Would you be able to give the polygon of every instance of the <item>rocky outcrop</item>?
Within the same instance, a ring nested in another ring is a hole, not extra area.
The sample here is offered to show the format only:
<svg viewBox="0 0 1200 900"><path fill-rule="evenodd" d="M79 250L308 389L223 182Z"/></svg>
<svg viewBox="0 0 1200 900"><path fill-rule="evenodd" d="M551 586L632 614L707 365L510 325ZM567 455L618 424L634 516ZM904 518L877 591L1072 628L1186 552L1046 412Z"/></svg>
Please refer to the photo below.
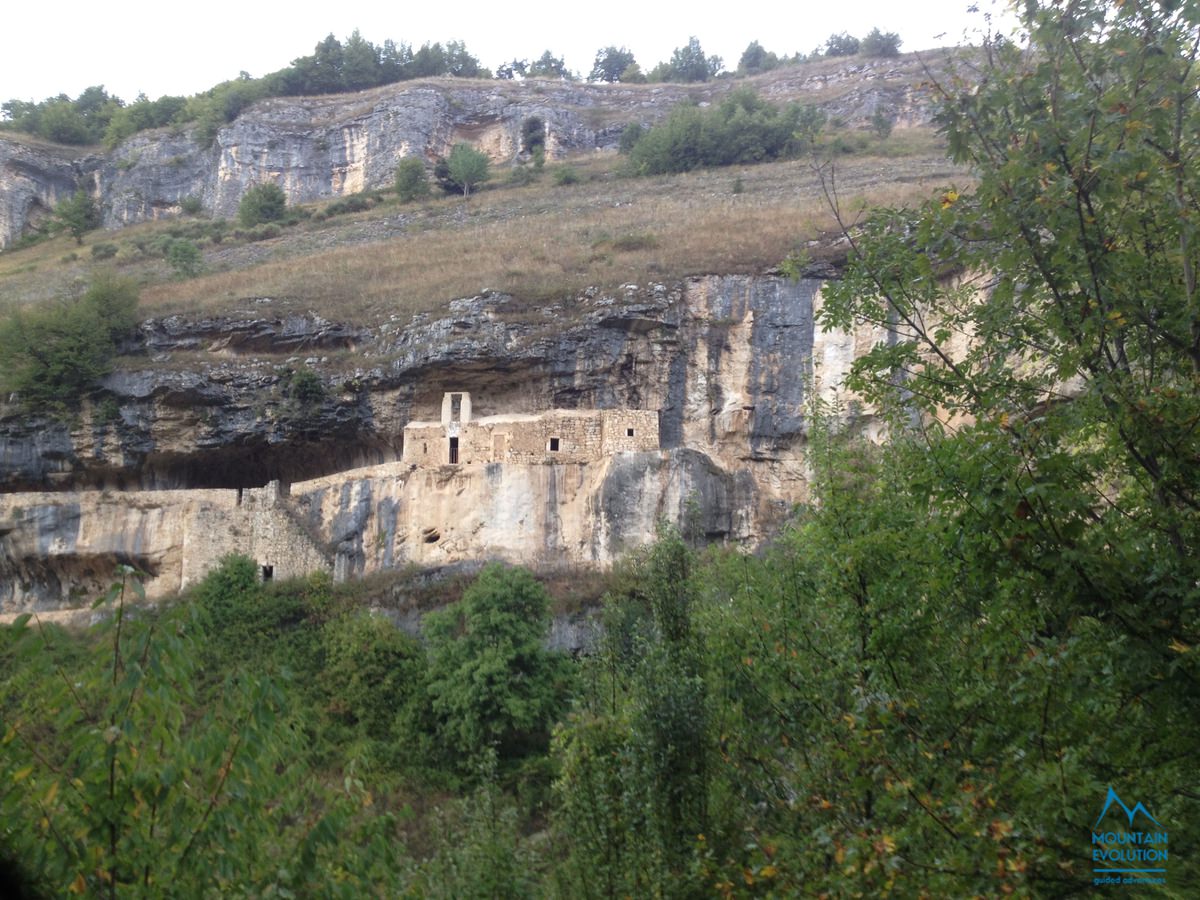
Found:
<svg viewBox="0 0 1200 900"><path fill-rule="evenodd" d="M793 101L820 106L832 118L851 125L865 124L879 111L900 127L929 123L931 111L921 86L929 75L913 55L891 60L840 59L789 67L747 80L723 79L700 85L609 85L541 81L488 81L445 79L405 82L356 94L306 98L276 98L257 103L216 133L214 141L200 140L188 127L136 134L109 153L88 155L0 137L0 249L9 244L78 184L94 191L107 228L178 215L185 201L196 201L214 217L233 217L245 190L264 181L280 184L293 204L389 186L400 158L413 155L429 161L446 154L455 143L464 140L484 150L499 164L513 163L519 152L522 123L533 115L545 122L547 155L554 159L572 151L614 151L628 123L652 124L682 102L711 104L733 88L747 84L776 102Z"/></svg>
<svg viewBox="0 0 1200 900"><path fill-rule="evenodd" d="M46 220L55 206L72 195L79 187L94 188L94 173L101 162L100 157L21 137L0 137L0 249L10 245L29 227L36 227Z"/></svg>
<svg viewBox="0 0 1200 900"><path fill-rule="evenodd" d="M316 317L269 318L269 303L255 302L259 316L189 321L178 317L143 324L139 345L147 364L108 376L107 396L68 421L14 414L0 420L0 581L14 585L0 599L6 607L62 605L126 561L157 575L156 594L176 590L228 551L258 552L278 578L293 573L289 559L349 577L412 563L438 565L479 558L602 564L651 539L661 521L679 522L708 539L752 544L768 536L804 495L808 390L831 391L851 359L880 335L821 333L813 326L821 281L728 275L623 289L615 295L592 291L529 316L504 295L488 294L453 302L447 315L371 329L348 329ZM486 463L415 468L401 463L405 425L414 420L438 421L444 392L470 391L475 417L569 409L644 409L658 412L658 448L563 464ZM266 516L229 531L244 492L260 491L271 480L283 485ZM261 539L265 528L283 541L283 551Z"/></svg>

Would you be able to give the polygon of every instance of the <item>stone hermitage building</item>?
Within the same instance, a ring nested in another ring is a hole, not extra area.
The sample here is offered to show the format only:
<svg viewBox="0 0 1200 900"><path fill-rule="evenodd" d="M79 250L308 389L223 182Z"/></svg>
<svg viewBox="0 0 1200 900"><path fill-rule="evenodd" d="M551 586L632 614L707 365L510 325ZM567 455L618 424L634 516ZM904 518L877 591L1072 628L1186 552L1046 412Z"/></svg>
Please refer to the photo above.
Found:
<svg viewBox="0 0 1200 900"><path fill-rule="evenodd" d="M473 419L470 394L466 392L447 392L443 397L440 422L412 421L404 427L403 461L415 467L464 464L499 463L531 464L588 463L619 452L634 451L655 451L659 449L659 426L657 410L552 410L538 414L496 415Z"/></svg>
<svg viewBox="0 0 1200 900"><path fill-rule="evenodd" d="M541 413L473 417L469 392L444 394L440 422L412 421L405 426L402 459L290 484L278 481L254 488L0 494L0 621L24 611L72 610L76 597L102 594L120 561L147 572L147 596L165 597L195 583L231 552L253 558L264 581L327 571L338 581L406 563L437 564L482 553L516 560L573 557L586 562L606 558L608 536L625 527L647 540L654 530L631 520L622 506L619 523L609 522L604 490L615 463L632 466L618 495L649 488L655 497L662 491L658 410L549 409Z"/></svg>

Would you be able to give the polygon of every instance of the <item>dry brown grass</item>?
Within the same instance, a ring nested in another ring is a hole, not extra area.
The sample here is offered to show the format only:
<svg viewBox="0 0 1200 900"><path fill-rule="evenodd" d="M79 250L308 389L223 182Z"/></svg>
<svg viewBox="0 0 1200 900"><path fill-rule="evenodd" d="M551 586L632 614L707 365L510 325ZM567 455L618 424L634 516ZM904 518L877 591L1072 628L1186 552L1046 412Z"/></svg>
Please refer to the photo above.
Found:
<svg viewBox="0 0 1200 900"><path fill-rule="evenodd" d="M535 184L519 187L496 183L469 199L439 198L418 206L401 206L391 201L369 212L299 225L273 240L250 245L207 247L208 265L228 269L187 281L172 281L162 260L134 260L121 267L145 283L141 304L146 315L173 313L214 314L244 309L248 298L272 297L274 311L310 310L335 320L371 324L386 318L442 308L451 299L494 289L531 304L569 296L586 287L675 280L694 274L757 273L774 267L798 246L835 226L816 173L807 162L789 162L638 179L620 177L617 158L606 156L571 161L582 178L578 185L554 186L551 165ZM838 159L835 178L844 210L917 202L956 176L927 133L897 133L886 145L866 147L895 155L853 155ZM77 248L62 238L18 253L0 255L0 289L11 296L26 296L86 278L91 265L89 247ZM132 231L93 235L87 242L119 242L164 226L149 224ZM61 263L63 254L78 253L78 261Z"/></svg>

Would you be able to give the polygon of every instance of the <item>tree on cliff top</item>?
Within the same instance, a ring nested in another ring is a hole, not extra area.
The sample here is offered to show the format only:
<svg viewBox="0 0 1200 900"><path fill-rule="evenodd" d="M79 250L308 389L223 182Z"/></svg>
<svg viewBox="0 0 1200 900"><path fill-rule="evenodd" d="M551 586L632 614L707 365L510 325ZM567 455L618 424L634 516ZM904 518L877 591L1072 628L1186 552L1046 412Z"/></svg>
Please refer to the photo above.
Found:
<svg viewBox="0 0 1200 900"><path fill-rule="evenodd" d="M622 80L622 75L633 66L637 64L633 53L624 47L618 48L610 46L597 51L592 71L587 78L588 82L600 82L615 83Z"/></svg>

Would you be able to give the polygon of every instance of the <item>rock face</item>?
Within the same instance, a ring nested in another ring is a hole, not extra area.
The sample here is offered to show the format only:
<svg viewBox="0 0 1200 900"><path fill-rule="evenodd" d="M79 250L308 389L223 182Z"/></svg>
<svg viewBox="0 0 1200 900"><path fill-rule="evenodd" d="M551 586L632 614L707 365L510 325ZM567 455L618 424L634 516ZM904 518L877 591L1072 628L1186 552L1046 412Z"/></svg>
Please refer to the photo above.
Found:
<svg viewBox="0 0 1200 900"><path fill-rule="evenodd" d="M508 312L511 299L495 293L456 301L445 318L419 316L405 326L351 330L315 317L282 319L254 317L189 322L176 318L143 324L140 346L161 362L108 377L109 398L70 422L13 415L0 421L0 607L6 610L71 606L125 561L152 573L151 594L177 591L229 551L250 553L277 578L321 567L348 578L391 567L485 558L601 564L652 538L660 521L674 521L711 540L752 544L768 535L804 495L808 390L831 391L851 359L881 335L820 333L813 326L821 281L729 275L624 289L616 296L592 291L539 313L542 322ZM469 391L475 417L516 416L555 410L643 410L657 412L658 434L646 447L584 459L420 465L402 462L405 425L413 421L438 422L445 393ZM354 372L324 373L321 355L330 348L353 348ZM169 357L190 354L184 372ZM302 399L294 388L302 379L311 385Z"/></svg>
<svg viewBox="0 0 1200 900"><path fill-rule="evenodd" d="M79 153L68 148L45 144L30 140L0 137L0 250L19 238L27 227L40 224L58 203L70 197L78 187L94 189L94 174L101 161L99 157Z"/></svg>
<svg viewBox="0 0 1200 900"><path fill-rule="evenodd" d="M912 55L891 60L842 59L789 67L748 80L723 79L701 85L609 85L540 81L475 81L444 79L405 82L351 95L305 98L276 98L257 103L219 131L213 141L200 141L191 131L166 129L136 134L107 154L82 154L0 137L0 249L14 241L46 211L77 187L89 189L97 199L106 228L179 215L184 200L198 201L213 217L233 217L247 188L266 181L281 185L291 204L390 186L399 159L414 155L430 162L463 140L485 151L498 165L513 162L519 153L522 123L533 115L545 122L547 155L552 158L579 151L616 151L623 128L630 123L652 124L682 102L714 103L730 90L746 84L776 102L794 101L821 106L829 116L855 126L867 122L879 110L900 127L928 123L931 113L920 85L929 78L919 59Z"/></svg>

